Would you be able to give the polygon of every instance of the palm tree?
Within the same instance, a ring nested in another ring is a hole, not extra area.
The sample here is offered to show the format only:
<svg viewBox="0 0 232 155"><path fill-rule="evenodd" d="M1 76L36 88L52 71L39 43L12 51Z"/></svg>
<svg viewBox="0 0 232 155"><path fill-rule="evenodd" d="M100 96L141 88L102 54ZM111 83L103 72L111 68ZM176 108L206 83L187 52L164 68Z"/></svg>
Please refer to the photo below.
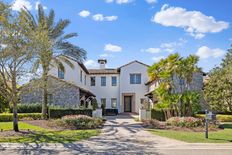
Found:
<svg viewBox="0 0 232 155"><path fill-rule="evenodd" d="M57 22L55 22L55 14L54 10L51 10L48 15L46 15L42 6L43 5L38 5L38 13L36 18L27 10L22 10L22 15L33 33L33 35L31 35L31 39L34 40L33 50L35 56L34 63L32 68L33 72L37 71L40 66L42 67L42 78L43 98L43 102L42 111L44 118L47 118L48 96L48 74L50 66L55 66L59 68L64 71L65 71L63 64L64 63L68 64L72 68L74 67L72 63L65 57L57 57L62 54L70 56L74 59L78 61L83 61L86 57L86 50L82 49L66 40L77 36L77 33L73 33L65 34L64 29L70 24L70 20L63 20L61 19Z"/></svg>

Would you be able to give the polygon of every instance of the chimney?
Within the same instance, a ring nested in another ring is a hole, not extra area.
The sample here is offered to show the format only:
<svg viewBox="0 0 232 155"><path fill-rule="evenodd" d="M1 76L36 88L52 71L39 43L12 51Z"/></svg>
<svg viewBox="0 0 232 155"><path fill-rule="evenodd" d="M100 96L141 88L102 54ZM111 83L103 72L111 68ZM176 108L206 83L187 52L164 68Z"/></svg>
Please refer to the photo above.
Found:
<svg viewBox="0 0 232 155"><path fill-rule="evenodd" d="M100 65L100 69L105 69L105 65L107 62L107 60L105 59L99 59L98 62Z"/></svg>

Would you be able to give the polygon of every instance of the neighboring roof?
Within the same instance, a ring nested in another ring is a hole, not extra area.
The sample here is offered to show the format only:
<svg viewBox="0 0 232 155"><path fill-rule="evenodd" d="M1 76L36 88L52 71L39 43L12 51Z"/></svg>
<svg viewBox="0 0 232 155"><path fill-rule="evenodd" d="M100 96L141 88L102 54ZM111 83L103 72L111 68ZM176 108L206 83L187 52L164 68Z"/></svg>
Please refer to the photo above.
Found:
<svg viewBox="0 0 232 155"><path fill-rule="evenodd" d="M88 72L89 70L89 74L119 74L119 70L117 69L89 69Z"/></svg>
<svg viewBox="0 0 232 155"><path fill-rule="evenodd" d="M135 60L133 61L128 63L118 68L119 69L126 66L136 62L145 66L150 67L150 66L139 61Z"/></svg>

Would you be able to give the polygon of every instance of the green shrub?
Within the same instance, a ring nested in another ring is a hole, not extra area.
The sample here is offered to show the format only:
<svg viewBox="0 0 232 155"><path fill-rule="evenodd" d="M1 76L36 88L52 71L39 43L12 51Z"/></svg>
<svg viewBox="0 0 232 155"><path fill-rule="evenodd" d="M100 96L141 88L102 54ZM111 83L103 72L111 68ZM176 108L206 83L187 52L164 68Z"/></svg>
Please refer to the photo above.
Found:
<svg viewBox="0 0 232 155"><path fill-rule="evenodd" d="M92 103L92 107L94 111L95 110L99 108L98 104L96 99L94 98L91 103Z"/></svg>
<svg viewBox="0 0 232 155"><path fill-rule="evenodd" d="M143 120L142 122L144 127L150 128L163 129L166 127L164 123L165 122L160 122L160 121L153 119L149 119L151 120Z"/></svg>
<svg viewBox="0 0 232 155"><path fill-rule="evenodd" d="M172 117L170 118L166 121L166 123L167 125L181 127L195 127L202 126L203 124L203 123L202 119L191 117Z"/></svg>
<svg viewBox="0 0 232 155"><path fill-rule="evenodd" d="M26 120L28 119L33 120L31 119L35 120L38 120L42 119L42 114L40 113L19 113L18 115L18 119L21 120ZM7 113L5 114L0 114L0 122L9 122L13 121L13 114L11 113Z"/></svg>
<svg viewBox="0 0 232 155"><path fill-rule="evenodd" d="M17 109L18 113L41 113L42 109L42 104L37 103L33 103L31 104L19 104L17 105ZM13 113L13 107L10 107L10 112Z"/></svg>
<svg viewBox="0 0 232 155"><path fill-rule="evenodd" d="M103 120L98 118L94 118L84 115L69 115L62 117L61 121L62 120L65 124L65 125L67 128L76 129L92 129L97 128L101 126L103 122Z"/></svg>
<svg viewBox="0 0 232 155"><path fill-rule="evenodd" d="M216 116L216 120L222 122L232 122L232 115L223 115L219 114L217 115ZM205 115L203 114L196 114L195 117L204 119L205 117Z"/></svg>
<svg viewBox="0 0 232 155"><path fill-rule="evenodd" d="M153 108L155 109L151 109L151 118L154 119L161 121L165 121L165 117L164 113L161 109Z"/></svg>
<svg viewBox="0 0 232 155"><path fill-rule="evenodd" d="M0 113L5 112L8 107L9 109L9 104L6 99L2 96L0 94Z"/></svg>
<svg viewBox="0 0 232 155"><path fill-rule="evenodd" d="M92 117L92 109L68 109L54 108L50 108L49 111L49 118L62 118L63 116L70 115L86 115Z"/></svg>

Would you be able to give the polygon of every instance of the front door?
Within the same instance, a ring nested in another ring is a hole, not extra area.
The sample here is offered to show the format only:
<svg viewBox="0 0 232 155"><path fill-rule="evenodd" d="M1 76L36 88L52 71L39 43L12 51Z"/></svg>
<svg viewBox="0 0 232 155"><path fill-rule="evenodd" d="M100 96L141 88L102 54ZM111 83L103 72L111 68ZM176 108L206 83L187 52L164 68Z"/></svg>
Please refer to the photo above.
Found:
<svg viewBox="0 0 232 155"><path fill-rule="evenodd" d="M124 112L132 112L132 97L130 96L124 96Z"/></svg>

